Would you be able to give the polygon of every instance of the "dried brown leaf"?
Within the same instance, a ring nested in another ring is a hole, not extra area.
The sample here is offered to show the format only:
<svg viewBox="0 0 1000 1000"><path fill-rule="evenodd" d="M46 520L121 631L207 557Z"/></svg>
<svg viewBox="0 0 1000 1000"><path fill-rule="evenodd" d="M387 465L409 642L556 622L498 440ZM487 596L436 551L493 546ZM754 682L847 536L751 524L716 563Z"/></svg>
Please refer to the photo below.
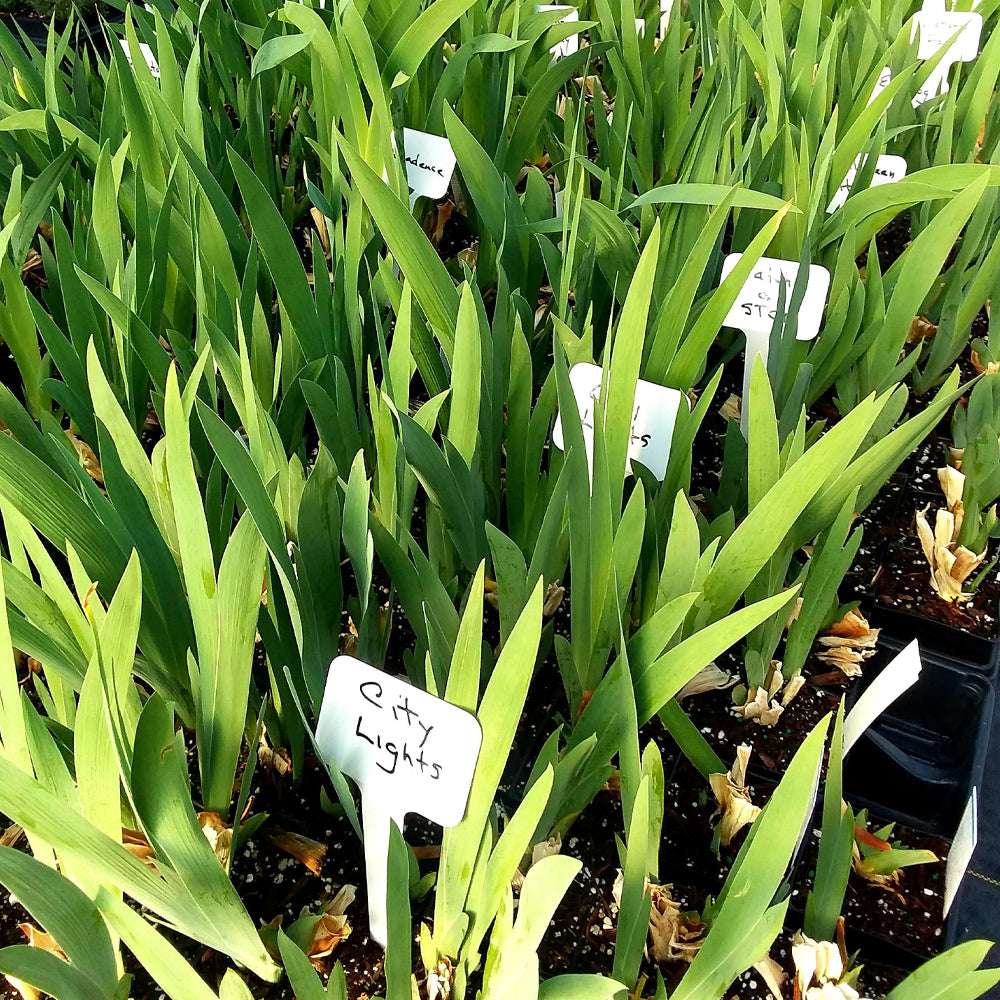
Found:
<svg viewBox="0 0 1000 1000"><path fill-rule="evenodd" d="M272 830L267 835L268 840L280 849L300 862L313 874L318 877L321 873L324 860L328 850L327 845L300 834L282 830Z"/></svg>

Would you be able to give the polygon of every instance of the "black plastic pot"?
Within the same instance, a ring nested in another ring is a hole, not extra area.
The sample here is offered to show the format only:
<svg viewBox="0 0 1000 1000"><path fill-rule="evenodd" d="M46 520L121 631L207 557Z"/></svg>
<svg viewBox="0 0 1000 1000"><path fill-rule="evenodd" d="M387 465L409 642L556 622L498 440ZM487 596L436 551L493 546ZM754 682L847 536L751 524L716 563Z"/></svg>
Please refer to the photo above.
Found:
<svg viewBox="0 0 1000 1000"><path fill-rule="evenodd" d="M889 965L908 971L914 970L929 960L932 955L916 951L899 940L893 940L891 933L880 933L878 928L863 925L847 926L848 945L851 950L858 948L866 963L872 961ZM936 940L936 952L942 951L954 944L958 931L958 916L961 889L946 917ZM904 844L909 842L904 820L888 812L876 811L870 814L870 827L892 822L899 824L894 832Z"/></svg>
<svg viewBox="0 0 1000 1000"><path fill-rule="evenodd" d="M988 678L921 649L923 667L920 679L876 720L846 757L844 768L845 797L857 808L868 807L913 828L949 839L954 835L973 788L981 788L993 714L994 690ZM851 692L849 704L867 687L896 651L888 649L867 665L860 685Z"/></svg>
<svg viewBox="0 0 1000 1000"><path fill-rule="evenodd" d="M901 645L904 637L917 638L922 648L939 658L980 673L991 679L996 678L1000 664L1000 639L989 639L975 635L933 619L877 604L873 613L873 617L891 643Z"/></svg>
<svg viewBox="0 0 1000 1000"><path fill-rule="evenodd" d="M852 952L858 951L865 966L872 964L892 966L908 973L932 957L915 951L898 941L894 941L890 934L879 934L877 930L854 921L847 921L846 932L848 949ZM808 895L815 872L817 841L811 833L798 861L798 877L790 901L785 926L790 933L802 929ZM899 824L895 834L905 843L912 842L914 831L907 829L904 819L885 810L872 806L869 815L869 826L876 827L892 822ZM958 930L958 900L956 900L936 940L940 950L954 943ZM817 835L822 825L822 801L820 801L813 816L812 828ZM852 872L851 879L858 878Z"/></svg>
<svg viewBox="0 0 1000 1000"><path fill-rule="evenodd" d="M875 624L883 629L883 635L892 643L903 644L917 638L923 650L931 652L946 660L965 666L995 678L1000 668L1000 636L992 638L975 635L960 628L933 618L883 604L863 583L860 591L868 598L865 602ZM941 494L918 488L913 490L912 483L905 499L905 516L912 521L913 510L930 507L932 511L944 503ZM886 509L886 515L891 520L904 513L904 500L899 484ZM895 539L885 538L879 543L883 554L899 542ZM883 560L883 572L889 571L891 564ZM1000 608L996 617L1000 618Z"/></svg>

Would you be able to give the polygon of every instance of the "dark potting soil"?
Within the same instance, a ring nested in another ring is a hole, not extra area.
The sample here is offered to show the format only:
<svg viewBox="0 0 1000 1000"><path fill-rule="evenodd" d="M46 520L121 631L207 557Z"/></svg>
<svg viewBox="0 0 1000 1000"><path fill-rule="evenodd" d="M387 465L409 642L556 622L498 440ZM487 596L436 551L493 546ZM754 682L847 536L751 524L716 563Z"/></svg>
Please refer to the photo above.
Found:
<svg viewBox="0 0 1000 1000"><path fill-rule="evenodd" d="M329 964L338 959L345 966L350 1000L359 1000L384 988L381 948L369 938L362 845L345 817L324 812L320 804L319 789L324 782L318 761L308 761L306 779L298 785L258 766L251 806L252 814L266 812L270 818L235 856L231 877L256 927L262 927L279 916L286 928L305 910L317 911L346 883L358 887L358 897L346 912L352 929L349 937L338 946ZM189 938L159 929L214 988L230 964L224 957ZM271 841L270 836L279 830L299 834L328 846L319 877ZM0 946L25 942L16 924L31 917L0 896ZM139 1000L158 1000L163 993L124 949L126 971L135 976L131 996ZM287 981L269 985L245 973L256 1000L293 1000L294 994ZM412 845L440 843L440 832L416 816L407 826L407 841ZM19 1000L19 993L0 990L0 999ZM414 920L421 917L421 902L413 901ZM10 990L5 981L0 980L0 987Z"/></svg>
<svg viewBox="0 0 1000 1000"><path fill-rule="evenodd" d="M875 239L880 269L883 275L899 257L910 243L912 229L910 216L906 211L898 215L877 233ZM858 266L863 266L867 265L867 248L857 259Z"/></svg>
<svg viewBox="0 0 1000 1000"><path fill-rule="evenodd" d="M985 639L992 640L998 637L998 609L1000 605L1000 575L995 567L990 570L970 600L961 603L944 601L931 588L929 568L916 534L914 518L917 509L926 505L929 500L922 497L918 505L902 500L886 526L887 537L894 541L884 547L881 554L881 565L875 576L872 589L875 599L883 606L949 625Z"/></svg>
<svg viewBox="0 0 1000 1000"><path fill-rule="evenodd" d="M937 855L939 861L903 869L896 884L887 888L869 882L852 870L849 880L843 908L847 944L850 952L862 948L862 955L877 958L877 945L888 946L890 955L897 950L917 962L921 962L941 951L944 935L943 906L946 862L951 843L943 839L925 834L897 824L890 838L908 849L927 849ZM795 908L801 913L814 879L820 831L817 825L811 831L803 848L803 861L799 867L793 899ZM876 942L874 946L866 943L866 938Z"/></svg>
<svg viewBox="0 0 1000 1000"><path fill-rule="evenodd" d="M559 908L539 952L542 977L571 973L608 973L613 961L617 914L612 891L620 867L613 834L623 828L619 796L610 791L598 795L573 826L563 843L562 853L578 858L584 865ZM671 896L685 909L701 912L709 896L717 894L736 855L742 835L716 859L710 847L714 802L703 779L681 760L666 787L664 837L661 844L659 882L671 885ZM893 966L866 963L859 982L864 996L876 1000L885 996L906 974ZM773 1000L773 996L759 971L753 968L740 975L724 995L724 1000ZM783 996L793 998L791 948L791 935L799 919L793 915L769 953L786 972ZM686 962L665 962L659 969L671 991L687 969ZM657 966L646 956L640 970L654 983ZM753 800L763 805L768 800L768 787L752 789Z"/></svg>
<svg viewBox="0 0 1000 1000"><path fill-rule="evenodd" d="M454 204L447 199L436 204L434 209L428 213L424 221L425 230L431 238L441 259L447 261L457 257L461 251L468 249L476 244L477 238L467 218L455 208Z"/></svg>
<svg viewBox="0 0 1000 1000"><path fill-rule="evenodd" d="M881 572L883 548L891 539L887 525L892 521L906 483L906 477L898 473L888 481L875 499L860 515L859 521L864 531L858 553L839 590L840 598L846 600L869 597L877 576Z"/></svg>
<svg viewBox="0 0 1000 1000"><path fill-rule="evenodd" d="M675 886L675 898L690 908L701 910L708 895L716 896L725 882L746 832L740 831L729 846L720 846L718 856L713 848L716 803L708 783L685 758L681 758L665 785L665 816L660 847L660 881ZM752 803L764 807L774 788L767 784L754 784L751 779L748 790Z"/></svg>
<svg viewBox="0 0 1000 1000"><path fill-rule="evenodd" d="M719 411L731 395L739 395L742 390L742 355L727 364L711 405L698 431L692 450L692 466L690 495L693 499L710 498L716 494L719 488L728 422ZM709 373L716 371L716 363L711 363L706 367Z"/></svg>
<svg viewBox="0 0 1000 1000"><path fill-rule="evenodd" d="M915 488L940 492L936 473L937 469L943 467L947 459L947 438L932 432L908 457L900 467L899 472L906 477L908 485Z"/></svg>
<svg viewBox="0 0 1000 1000"><path fill-rule="evenodd" d="M776 782L781 778L800 744L825 715L836 710L841 698L851 684L846 677L830 676L833 669L817 662L810 662L805 669L806 682L773 726L764 726L754 721L746 721L735 713L731 690L720 690L692 696L684 700L683 707L695 724L727 765L733 763L738 745L747 744L753 748L749 770ZM814 677L823 682L817 684Z"/></svg>

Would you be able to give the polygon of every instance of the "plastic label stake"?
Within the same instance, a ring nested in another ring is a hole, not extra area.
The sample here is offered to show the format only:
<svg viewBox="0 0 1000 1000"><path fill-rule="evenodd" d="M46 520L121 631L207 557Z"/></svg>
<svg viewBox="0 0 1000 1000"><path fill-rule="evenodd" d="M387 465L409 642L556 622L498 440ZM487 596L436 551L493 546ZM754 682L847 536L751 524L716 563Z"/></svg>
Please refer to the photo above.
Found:
<svg viewBox="0 0 1000 1000"><path fill-rule="evenodd" d="M669 21L673 6L674 0L660 0L659 8L660 8L659 34L660 38L665 38L669 25Z"/></svg>
<svg viewBox="0 0 1000 1000"><path fill-rule="evenodd" d="M160 69L150 44L139 42L138 47L149 69L152 76L156 79L160 79ZM120 37L119 41L121 46L130 66L132 66L133 62L128 40Z"/></svg>
<svg viewBox="0 0 1000 1000"><path fill-rule="evenodd" d="M792 857L793 862L797 859L803 843L812 821L820 786L822 765L820 761L817 765L814 777L810 799L810 804L804 816Z"/></svg>
<svg viewBox="0 0 1000 1000"><path fill-rule="evenodd" d="M634 458L647 467L661 483L665 477L675 422L682 400L690 406L685 394L677 390L639 379L637 383L634 398L630 445L628 450L626 471L631 473L631 462ZM570 371L569 376L580 416L589 469L593 472L594 423L596 404L600 396L603 368L593 363L577 363ZM565 450L564 438L561 420L558 416L553 429L553 443L561 450Z"/></svg>
<svg viewBox="0 0 1000 1000"><path fill-rule="evenodd" d="M743 428L745 433L748 413L750 376L755 358L759 356L767 364L770 336L777 312L782 285L787 306L800 268L797 262L761 256L722 323L742 331L746 338L742 399ZM830 273L824 266L812 264L809 268L807 286L799 307L796 340L809 341L818 335L830 284ZM742 257L740 252L725 257L722 269L722 280L730 274Z"/></svg>
<svg viewBox="0 0 1000 1000"><path fill-rule="evenodd" d="M542 13L552 11L566 11L565 15L559 19L558 23L578 22L580 20L579 9L571 5L557 4L536 5L536 13ZM550 54L556 58L561 58L571 55L579 50L579 35L575 34L566 38L550 48Z"/></svg>
<svg viewBox="0 0 1000 1000"><path fill-rule="evenodd" d="M875 100L877 96L885 90L891 82L892 78L892 73L890 67L884 67L881 72L877 80L867 103L869 105Z"/></svg>
<svg viewBox="0 0 1000 1000"><path fill-rule="evenodd" d="M904 157L884 154L877 157L875 168L869 187L874 188L882 185L899 181L907 174L907 164ZM826 210L828 214L832 213L843 206L846 201L860 169L864 165L865 155L858 155L841 184L838 188Z"/></svg>
<svg viewBox="0 0 1000 1000"><path fill-rule="evenodd" d="M947 91L949 87L948 76L952 65L956 62L970 62L978 57L983 20L979 13L944 10L942 3L938 5L928 4L914 16L913 31L915 39L919 34L918 58L925 60L935 56L942 48L947 47L946 55L924 83L911 102L915 108Z"/></svg>
<svg viewBox="0 0 1000 1000"><path fill-rule="evenodd" d="M978 838L978 809L977 790L974 786L950 849L946 863L943 913L946 918L956 897L976 847Z"/></svg>
<svg viewBox="0 0 1000 1000"><path fill-rule="evenodd" d="M449 140L445 137L404 127L403 132L404 156L407 180L410 191L410 205L412 209L417 197L425 196L435 200L446 196L456 165L456 157Z"/></svg>
<svg viewBox="0 0 1000 1000"><path fill-rule="evenodd" d="M463 819L482 742L482 731L478 720L468 712L348 655L335 658L329 671L316 736L320 752L360 786L367 885L371 937L384 948L387 936L387 868L391 819L402 830L406 814L417 813L445 828L455 826Z"/></svg>
<svg viewBox="0 0 1000 1000"><path fill-rule="evenodd" d="M865 731L892 703L918 680L922 667L917 639L913 640L892 660L885 666L881 672L861 695L845 719L844 728L844 752L845 756Z"/></svg>

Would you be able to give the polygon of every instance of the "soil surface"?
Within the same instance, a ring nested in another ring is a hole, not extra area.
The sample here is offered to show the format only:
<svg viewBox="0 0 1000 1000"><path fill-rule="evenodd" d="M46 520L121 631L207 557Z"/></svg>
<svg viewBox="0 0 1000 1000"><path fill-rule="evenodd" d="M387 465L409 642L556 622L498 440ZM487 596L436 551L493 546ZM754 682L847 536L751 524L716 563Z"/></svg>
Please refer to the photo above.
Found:
<svg viewBox="0 0 1000 1000"><path fill-rule="evenodd" d="M945 870L950 842L897 824L890 837L893 843L909 849L931 850L938 858L937 862L909 867L899 873L898 881L890 886L876 885L852 871L848 884L843 910L848 948L853 951L860 948L864 959L892 961L896 964L914 967L940 951L943 938L943 909ZM813 883L819 838L818 823L808 836L803 849L803 861L799 868L793 905L800 913L804 909L806 897Z"/></svg>
<svg viewBox="0 0 1000 1000"><path fill-rule="evenodd" d="M738 745L746 744L752 747L749 769L751 775L775 783L780 779L800 744L825 715L835 710L850 684L845 676L831 676L831 668L812 660L802 672L807 681L772 727L746 721L735 712L731 690L721 690L693 696L682 702L685 710L727 765L733 763Z"/></svg>
<svg viewBox="0 0 1000 1000"><path fill-rule="evenodd" d="M918 540L914 523L915 512L930 504L929 520L936 506L944 506L943 497L908 488L906 495L901 497L895 509L888 512L885 527L886 540L880 555L880 567L873 580L872 593L880 605L948 625L984 639L993 640L999 637L998 620L1000 605L1000 575L995 567L990 569L969 600L961 603L944 601L931 588L929 567Z"/></svg>

